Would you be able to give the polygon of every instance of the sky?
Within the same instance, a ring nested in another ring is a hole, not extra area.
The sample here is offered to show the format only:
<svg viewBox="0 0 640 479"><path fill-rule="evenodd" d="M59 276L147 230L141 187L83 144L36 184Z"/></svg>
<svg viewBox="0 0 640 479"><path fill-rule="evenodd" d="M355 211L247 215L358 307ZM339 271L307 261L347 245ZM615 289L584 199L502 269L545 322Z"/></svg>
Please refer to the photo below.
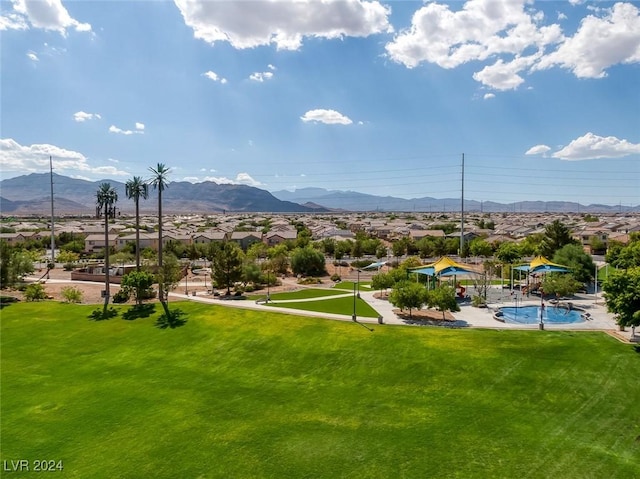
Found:
<svg viewBox="0 0 640 479"><path fill-rule="evenodd" d="M0 180L49 169L50 155L55 173L88 180L150 178L149 168L162 163L171 169L169 180L245 184L273 192L311 187L405 198L460 198L464 155L464 199L509 203L528 200L563 201L631 206L640 204L640 2L491 0L445 1L285 0L66 1L56 0L0 0Z"/></svg>

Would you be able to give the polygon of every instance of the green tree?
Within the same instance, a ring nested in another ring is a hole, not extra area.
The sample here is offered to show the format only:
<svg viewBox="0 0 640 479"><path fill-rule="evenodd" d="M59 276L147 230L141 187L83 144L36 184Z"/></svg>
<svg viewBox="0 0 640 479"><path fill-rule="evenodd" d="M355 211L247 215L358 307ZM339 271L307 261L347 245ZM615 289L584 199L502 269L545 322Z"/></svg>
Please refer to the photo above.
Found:
<svg viewBox="0 0 640 479"><path fill-rule="evenodd" d="M271 263L274 272L278 274L285 274L288 272L289 264L289 253L287 248L285 244L280 244L268 249L267 256Z"/></svg>
<svg viewBox="0 0 640 479"><path fill-rule="evenodd" d="M412 309L421 309L427 302L427 292L424 286L416 282L407 280L403 280L395 285L389 296L389 302L402 310L407 309L409 310L409 317L412 318Z"/></svg>
<svg viewBox="0 0 640 479"><path fill-rule="evenodd" d="M613 266L620 269L626 269L640 266L640 240L635 241L631 242L620 250L618 255L612 263Z"/></svg>
<svg viewBox="0 0 640 479"><path fill-rule="evenodd" d="M211 276L213 281L221 288L227 288L227 295L231 294L230 290L232 285L241 280L242 274L243 252L238 244L234 242L224 242L215 255L212 262L212 271Z"/></svg>
<svg viewBox="0 0 640 479"><path fill-rule="evenodd" d="M556 251L569 244L575 244L578 242L572 238L570 229L559 220L555 220L553 223L546 225L543 239L540 248L540 253L547 258L553 257Z"/></svg>
<svg viewBox="0 0 640 479"><path fill-rule="evenodd" d="M137 304L141 305L143 299L151 297L152 286L155 281L154 275L146 271L134 271L123 276L121 283L122 288L128 289L133 294Z"/></svg>
<svg viewBox="0 0 640 479"><path fill-rule="evenodd" d="M168 186L168 176L171 170L162 163L158 163L156 168L149 168L153 176L150 180L150 183L154 190L158 190L158 264L159 270L162 270L163 264L163 225L162 202L162 193ZM168 318L170 314L165 296L165 287L160 279L159 288L159 299Z"/></svg>
<svg viewBox="0 0 640 479"><path fill-rule="evenodd" d="M241 280L246 287L248 283L252 283L255 285L260 284L262 277L262 272L260 266L254 262L250 261L246 261L243 265L242 269L242 273Z"/></svg>
<svg viewBox="0 0 640 479"><path fill-rule="evenodd" d="M382 296L382 289L386 290L394 286L395 281L392 275L388 273L379 273L372 276L371 283L372 288L379 290Z"/></svg>
<svg viewBox="0 0 640 479"><path fill-rule="evenodd" d="M475 256L488 257L493 256L493 249L490 243L485 240L481 238L474 238L470 243L469 247L471 255Z"/></svg>
<svg viewBox="0 0 640 479"><path fill-rule="evenodd" d="M559 273L551 273L549 274L545 274L543 280L542 285L544 293L550 295L565 296L572 296L582 287L582 283L576 280L571 274Z"/></svg>
<svg viewBox="0 0 640 479"><path fill-rule="evenodd" d="M306 247L304 248L296 248L291 254L291 268L294 274L297 274L309 276L320 276L326 274L325 263L325 256L319 251L310 247Z"/></svg>
<svg viewBox="0 0 640 479"><path fill-rule="evenodd" d="M140 272L140 227L139 202L140 198L144 199L148 199L148 185L140 176L135 176L126 182L125 187L125 191L127 198L134 200L135 208L135 225L136 245L135 249L136 259L136 270Z"/></svg>
<svg viewBox="0 0 640 479"><path fill-rule="evenodd" d="M523 256L536 256L541 254L541 246L544 239L544 233L534 233L524 238L519 244L521 252Z"/></svg>
<svg viewBox="0 0 640 479"><path fill-rule="evenodd" d="M427 303L430 307L434 307L440 311L442 311L444 321L445 318L445 313L448 311L460 311L460 307L457 303L455 296L455 289L447 285L443 285L427 292Z"/></svg>
<svg viewBox="0 0 640 479"><path fill-rule="evenodd" d="M25 275L33 273L34 268L32 255L28 251L24 251L11 246L4 241L0 241L0 284L2 288L13 286L22 280Z"/></svg>
<svg viewBox="0 0 640 479"><path fill-rule="evenodd" d="M262 242L254 242L248 247L246 255L249 258L253 260L262 259L267 257L268 247L266 243Z"/></svg>
<svg viewBox="0 0 640 479"><path fill-rule="evenodd" d="M590 255L586 253L580 245L576 244L567 244L557 251L553 257L553 262L560 264L569 268L573 277L578 281L582 283L588 283L594 278L595 272L595 265Z"/></svg>
<svg viewBox="0 0 640 479"><path fill-rule="evenodd" d="M522 258L521 251L517 243L510 242L503 242L498 248L496 252L495 257L500 261L502 265L502 269L501 278L504 279L506 273L510 276L506 276L510 279L511 265ZM505 265L509 265L509 269L504 267Z"/></svg>
<svg viewBox="0 0 640 479"><path fill-rule="evenodd" d="M176 256L170 253L165 254L165 255L162 267L159 267L157 275L158 283L163 285L166 292L174 290L183 276L184 269ZM171 312L168 311L168 305L165 313L168 317L172 317Z"/></svg>
<svg viewBox="0 0 640 479"><path fill-rule="evenodd" d="M630 326L640 326L640 267L633 267L625 270L618 270L611 272L603 284L603 288L606 301L607 310L616 315L617 322L621 327Z"/></svg>
<svg viewBox="0 0 640 479"><path fill-rule="evenodd" d="M351 256L354 258L361 258L363 255L363 244L361 240L355 240L353 244L351 251Z"/></svg>
<svg viewBox="0 0 640 479"><path fill-rule="evenodd" d="M107 317L108 311L107 311L110 298L110 279L109 275L110 265L110 258L109 227L109 217L115 209L115 205L118 199L117 191L107 182L101 183L96 195L96 203L99 211L103 211L104 217L104 241L105 245L104 250L105 289L105 294L103 310L103 317Z"/></svg>

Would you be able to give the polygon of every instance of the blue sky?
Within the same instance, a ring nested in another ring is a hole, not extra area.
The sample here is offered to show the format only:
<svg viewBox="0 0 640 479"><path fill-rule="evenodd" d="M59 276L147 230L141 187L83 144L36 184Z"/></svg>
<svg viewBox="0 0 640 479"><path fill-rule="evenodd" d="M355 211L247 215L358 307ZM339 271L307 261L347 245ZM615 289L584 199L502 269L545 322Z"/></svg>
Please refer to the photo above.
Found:
<svg viewBox="0 0 640 479"><path fill-rule="evenodd" d="M640 205L640 2L615 2L483 0L436 2L342 0L338 1L108 1L0 0L1 70L0 178L5 179L33 172L48 172L50 154L57 173L78 178L125 181L135 175L149 177L148 168L162 162L171 168L171 181L242 183L273 191L316 187L407 198L460 196L461 156L465 153L465 199L506 202L531 200Z"/></svg>

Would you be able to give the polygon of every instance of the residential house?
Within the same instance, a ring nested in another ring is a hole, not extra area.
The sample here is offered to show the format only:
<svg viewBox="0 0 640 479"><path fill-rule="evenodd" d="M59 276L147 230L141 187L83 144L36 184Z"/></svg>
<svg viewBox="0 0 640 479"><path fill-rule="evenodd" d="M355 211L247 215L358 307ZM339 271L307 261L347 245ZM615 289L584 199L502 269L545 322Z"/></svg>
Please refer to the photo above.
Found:
<svg viewBox="0 0 640 479"><path fill-rule="evenodd" d="M251 244L262 241L262 237L261 233L253 232L249 232L235 231L230 234L230 240L235 242L239 244L243 250L247 250Z"/></svg>
<svg viewBox="0 0 640 479"><path fill-rule="evenodd" d="M89 234L85 239L85 246L84 251L87 253L93 253L104 249L105 245L105 234ZM118 235L110 232L108 235L108 243L109 247L117 247L117 243Z"/></svg>
<svg viewBox="0 0 640 479"><path fill-rule="evenodd" d="M295 241L297 238L297 230L293 229L289 229L285 230L281 230L275 231L270 231L264 235L263 241L269 246L274 246L288 240Z"/></svg>

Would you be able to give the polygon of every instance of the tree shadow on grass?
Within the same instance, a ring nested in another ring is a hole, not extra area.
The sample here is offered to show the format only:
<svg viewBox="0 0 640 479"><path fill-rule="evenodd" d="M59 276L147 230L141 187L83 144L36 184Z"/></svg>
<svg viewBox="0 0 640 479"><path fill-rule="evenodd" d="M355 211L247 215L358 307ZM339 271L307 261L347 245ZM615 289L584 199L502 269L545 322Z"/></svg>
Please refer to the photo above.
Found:
<svg viewBox="0 0 640 479"><path fill-rule="evenodd" d="M153 314L156 308L154 304L146 303L148 304L135 305L128 309L122 316L124 320L130 321L142 318L146 318Z"/></svg>
<svg viewBox="0 0 640 479"><path fill-rule="evenodd" d="M103 311L103 309L96 309L89 315L89 319L94 321L98 321L107 320L118 316L118 312L115 308L111 307L107 309L106 314Z"/></svg>
<svg viewBox="0 0 640 479"><path fill-rule="evenodd" d="M174 329L183 325L186 324L187 320L184 316L187 314L179 309L175 309L168 312L168 314L162 314L157 320L155 324L160 329L165 329L169 328Z"/></svg>

